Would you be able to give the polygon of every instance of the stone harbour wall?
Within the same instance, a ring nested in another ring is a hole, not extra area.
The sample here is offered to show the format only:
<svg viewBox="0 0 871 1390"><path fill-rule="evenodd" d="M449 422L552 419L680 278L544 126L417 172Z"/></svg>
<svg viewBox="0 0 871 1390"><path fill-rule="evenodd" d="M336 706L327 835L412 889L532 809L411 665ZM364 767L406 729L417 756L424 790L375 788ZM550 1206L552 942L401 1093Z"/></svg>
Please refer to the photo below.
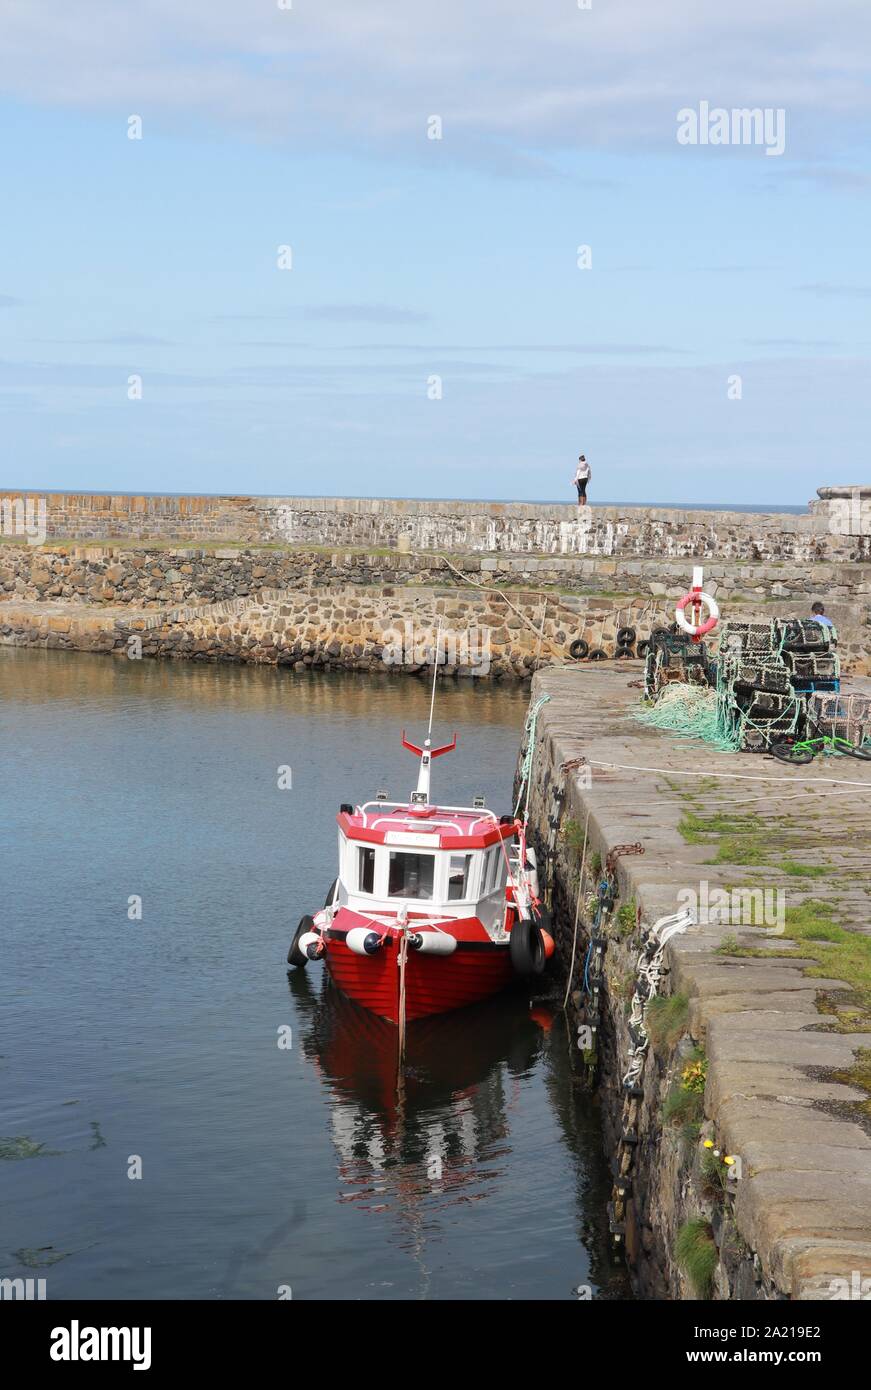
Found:
<svg viewBox="0 0 871 1390"><path fill-rule="evenodd" d="M187 604L155 610L128 604L8 601L0 604L0 644L126 652L131 635L140 638L143 656L252 663L307 668L370 670L388 667L414 673L426 666L440 621L448 673L478 678L528 678L537 667L571 661L570 646L579 637L608 657L614 656L617 630L624 625L636 629L636 644L648 638L652 629L672 621L672 604L652 596L589 596L517 590L506 592L448 586L343 585L269 589L208 604ZM845 675L871 672L869 629L847 624L839 628L839 650ZM733 607L731 617L759 616L754 607Z"/></svg>
<svg viewBox="0 0 871 1390"><path fill-rule="evenodd" d="M311 585L453 583L459 576L472 586L649 595L673 600L685 593L692 573L686 560L543 556L479 555L442 557L427 554L256 548L137 547L48 544L38 547L0 543L0 603L7 597L26 600L53 600L160 607L170 603L210 603L270 588ZM807 566L789 562L737 563L714 559L704 567L706 588L722 602L794 600L798 609L806 609L817 596L843 609L842 616L871 617L871 565L822 562Z"/></svg>
<svg viewBox="0 0 871 1390"><path fill-rule="evenodd" d="M538 711L529 801L530 831L543 883L551 895L560 1004L567 986L572 1025L598 1020L592 1075L582 1076L589 1057L573 1051L579 1081L596 1082L613 1178L624 1178L622 1210L616 1181L608 1220L639 1295L673 1299L758 1300L844 1298L843 1288L871 1276L871 1141L867 1124L869 1081L860 1061L871 1044L870 1016L862 990L871 897L861 825L871 786L869 765L843 759L836 772L853 784L846 798L829 799L820 817L821 787L808 788L772 760L749 753L729 753L637 723L639 692L617 665L543 669L532 682L531 701L548 700ZM687 929L667 943L658 987L674 1009L655 1031L633 1092L623 1089L632 1045L630 1010L644 952L643 928L689 906ZM600 1006L584 988L596 890L612 854L616 909L605 921ZM783 909L780 927L745 911L708 912L708 895L758 883L760 875ZM820 941L855 933L850 958L864 963L844 979L811 933L793 938L805 915L820 909ZM682 1256L681 1237L694 1227L713 1257L707 1280ZM686 1068L701 1067L702 1085L689 1097ZM793 871L813 871L813 886ZM815 768L824 783L832 768Z"/></svg>
<svg viewBox="0 0 871 1390"><path fill-rule="evenodd" d="M46 533L49 539L108 540L122 538L328 545L460 553L573 555L675 558L818 561L871 560L871 493L856 487L856 500L841 495L850 489L826 489L806 515L593 505L581 512L574 504L396 499L223 496L167 496L60 493L45 494ZM8 489L0 492L0 515L5 519L4 534L11 534L15 507L26 494Z"/></svg>
<svg viewBox="0 0 871 1390"><path fill-rule="evenodd" d="M674 601L685 592L689 581L687 562L527 556L446 556L258 548L172 548L53 544L38 547L0 543L0 620L16 605L63 605L151 612L190 629L199 617L208 626L214 605L231 605L233 613L261 608L250 621L272 632L266 611L272 601L317 612L318 644L294 659L322 659L325 649L338 643L343 663L368 662L369 648L361 654L358 622L396 610L402 621L420 622L424 613L446 615L436 596L455 592L460 608L448 615L454 622L502 630L501 610L537 639L543 622L541 660L563 659L575 637L611 649L618 626L633 625L642 641L653 626L672 622ZM714 562L705 568L705 584L729 617L807 616L814 598L822 598L838 627L844 668L860 672L871 669L871 565L822 563L804 566L786 562L759 564ZM536 653L527 646L498 652L496 666L513 670ZM269 659L247 641L240 659ZM370 647L379 641L374 627L366 639Z"/></svg>
<svg viewBox="0 0 871 1390"><path fill-rule="evenodd" d="M462 589L380 588L349 585L332 589L261 590L256 594L202 606L188 605L157 612L130 606L13 602L0 605L0 644L128 653L131 638L139 640L142 656L276 665L298 669L392 670L414 673L426 668L440 621L446 673L481 678L528 678L538 663L563 660L576 636L612 653L618 627L627 623L637 627L639 641L658 620L658 610L649 600L629 599L616 608L613 600L571 598L558 601L535 594L516 593L504 598L493 592L481 594Z"/></svg>

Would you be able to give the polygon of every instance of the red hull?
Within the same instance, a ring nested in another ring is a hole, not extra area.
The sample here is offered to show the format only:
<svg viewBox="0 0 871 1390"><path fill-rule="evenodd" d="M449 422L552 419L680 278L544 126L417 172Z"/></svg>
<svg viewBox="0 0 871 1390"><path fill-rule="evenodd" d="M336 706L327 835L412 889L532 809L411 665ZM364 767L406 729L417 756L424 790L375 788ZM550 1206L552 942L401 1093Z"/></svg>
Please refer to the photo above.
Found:
<svg viewBox="0 0 871 1390"><path fill-rule="evenodd" d="M406 967L406 1020L410 1021L474 1004L502 990L513 978L508 944L493 944L476 920L476 931L464 922L469 938L459 941L454 954L443 956L408 951ZM344 943L345 932L326 932L324 959L333 979L343 992L365 1008L394 1024L399 1020L400 978L398 955L399 933L390 932L376 955L357 955ZM455 929L461 924L451 922L450 926Z"/></svg>

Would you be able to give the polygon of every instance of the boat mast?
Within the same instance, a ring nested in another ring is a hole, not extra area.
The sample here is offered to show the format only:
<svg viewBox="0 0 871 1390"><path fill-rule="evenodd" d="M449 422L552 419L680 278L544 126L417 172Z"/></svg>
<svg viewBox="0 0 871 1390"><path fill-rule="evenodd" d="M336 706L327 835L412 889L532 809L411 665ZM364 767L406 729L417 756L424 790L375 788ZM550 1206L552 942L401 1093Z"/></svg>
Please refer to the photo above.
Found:
<svg viewBox="0 0 871 1390"><path fill-rule="evenodd" d="M420 801L421 793L429 805L431 766L431 739L434 711L434 707L441 641L442 622L439 620L433 656L433 676L429 717L428 731L420 757L419 773L415 796Z"/></svg>

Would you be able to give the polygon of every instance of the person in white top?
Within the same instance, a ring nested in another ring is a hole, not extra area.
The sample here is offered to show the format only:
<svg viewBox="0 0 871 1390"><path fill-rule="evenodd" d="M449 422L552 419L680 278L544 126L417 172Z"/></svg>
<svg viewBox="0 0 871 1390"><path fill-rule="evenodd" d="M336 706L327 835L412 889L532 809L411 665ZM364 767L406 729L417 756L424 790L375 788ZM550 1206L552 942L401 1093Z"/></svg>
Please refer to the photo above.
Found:
<svg viewBox="0 0 871 1390"><path fill-rule="evenodd" d="M586 490L587 484L591 477L591 469L583 454L580 455L576 471L573 480L577 488L578 498L578 506L581 507L587 504Z"/></svg>

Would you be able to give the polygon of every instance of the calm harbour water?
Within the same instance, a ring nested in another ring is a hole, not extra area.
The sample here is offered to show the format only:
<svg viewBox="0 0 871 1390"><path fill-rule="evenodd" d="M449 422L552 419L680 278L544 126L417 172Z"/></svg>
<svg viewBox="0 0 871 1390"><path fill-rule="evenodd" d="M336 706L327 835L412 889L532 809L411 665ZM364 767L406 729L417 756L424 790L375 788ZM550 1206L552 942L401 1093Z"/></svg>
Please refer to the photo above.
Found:
<svg viewBox="0 0 871 1390"><path fill-rule="evenodd" d="M183 663L130 662L74 654L0 649L0 694L4 779L0 811L0 1276L46 1277L48 1298L276 1298L285 1285L296 1299L568 1299L579 1283L610 1299L626 1293L606 1251L604 1209L609 1193L595 1106L572 1073L570 1047L560 1012L516 994L412 1028L404 1097L394 1091L393 1032L336 995L318 965L288 977L286 949L299 916L320 906L333 877L338 802L366 799L381 785L404 797L414 784L416 765L398 737L425 733L429 690L416 679L292 673ZM495 811L509 810L512 774L528 696L520 690L446 682L440 688L435 736L459 732L459 751L434 766L434 792L455 804L483 792ZM142 897L142 921L127 919L131 895ZM292 767L292 790L277 788L281 765ZM127 1177L131 1155L141 1158L142 1180ZM290 1026L292 1048L278 1048L279 1029ZM442 1179L431 1178L433 1155L441 1158Z"/></svg>

